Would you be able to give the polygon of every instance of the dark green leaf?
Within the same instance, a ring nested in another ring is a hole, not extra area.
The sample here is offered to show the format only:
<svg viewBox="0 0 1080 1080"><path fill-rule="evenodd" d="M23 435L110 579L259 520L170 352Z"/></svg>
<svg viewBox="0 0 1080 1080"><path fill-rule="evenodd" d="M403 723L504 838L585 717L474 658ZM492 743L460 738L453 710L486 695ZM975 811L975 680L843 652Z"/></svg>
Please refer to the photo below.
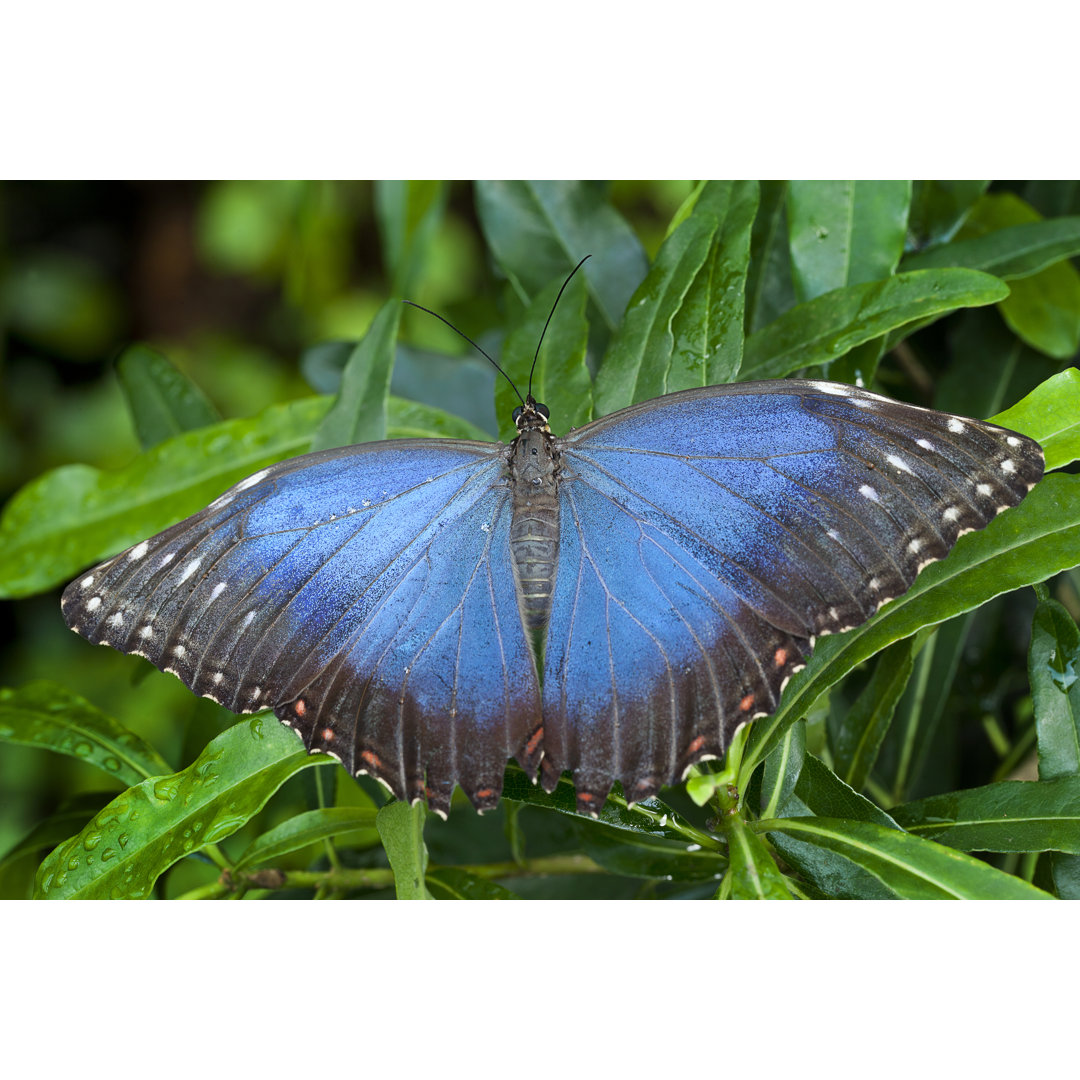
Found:
<svg viewBox="0 0 1080 1080"><path fill-rule="evenodd" d="M1033 274L1063 259L1080 255L1080 216L1047 221L1039 221L1002 227L981 235L955 240L908 256L903 262L903 271L955 266L981 270L1007 281Z"/></svg>
<svg viewBox="0 0 1080 1080"><path fill-rule="evenodd" d="M589 329L585 318L586 294L585 283L580 270L568 284L548 326L532 380L532 392L535 398L549 407L553 429L560 435L592 419L592 382L586 362ZM524 395L529 385L529 375L544 328L564 280L558 278L539 292L504 342L501 360L503 369ZM517 433L511 414L520 401L509 381L500 377L495 388L496 411L503 439L509 442Z"/></svg>
<svg viewBox="0 0 1080 1080"><path fill-rule="evenodd" d="M148 898L159 876L177 861L234 833L255 815L286 779L301 770L329 759L304 752L294 735L271 718L259 716L237 723L212 741L189 768L170 776L148 779L118 795L76 836L53 851L38 870L35 896L51 899Z"/></svg>
<svg viewBox="0 0 1080 1080"><path fill-rule="evenodd" d="M36 681L16 690L0 688L0 740L47 749L73 757L95 767L125 785L130 786L152 776L168 775L173 771L157 751L136 734L80 697L60 686L46 681Z"/></svg>
<svg viewBox="0 0 1080 1080"><path fill-rule="evenodd" d="M1080 774L1052 780L1034 782L1004 781L972 789L950 792L895 807L890 813L907 832L965 851L1021 852L1055 850L1073 854L1080 854Z"/></svg>
<svg viewBox="0 0 1080 1080"><path fill-rule="evenodd" d="M476 185L477 209L484 235L498 263L526 302L556 278L565 277L586 254L592 256L582 269L588 285L589 294L603 323L611 332L618 325L630 297L648 271L647 257L636 235L595 185L574 181L479 181Z"/></svg>
<svg viewBox="0 0 1080 1080"><path fill-rule="evenodd" d="M394 801L380 809L377 815L376 826L394 873L396 895L399 900L433 900L425 885L425 875L427 871L428 855L423 833L427 810L421 802L412 807L406 802Z"/></svg>
<svg viewBox="0 0 1080 1080"><path fill-rule="evenodd" d="M912 205L909 217L909 225L917 247L944 242L950 239L961 226L972 207L989 185L989 180L973 180L939 181L914 181Z"/></svg>
<svg viewBox="0 0 1080 1080"><path fill-rule="evenodd" d="M831 716L829 725L830 747L838 776L854 789L859 792L866 784L896 707L913 668L914 637L892 644L879 655L871 679L854 703L840 716Z"/></svg>
<svg viewBox="0 0 1080 1080"><path fill-rule="evenodd" d="M371 843L379 843L376 828L377 811L371 808L349 806L345 807L325 807L296 815L255 839L235 863L232 869L239 871L269 864L286 855L328 838L360 831L369 832Z"/></svg>
<svg viewBox="0 0 1080 1080"><path fill-rule="evenodd" d="M87 792L68 799L52 814L39 823L21 840L0 857L0 874L19 860L51 849L80 831L114 796L113 792Z"/></svg>
<svg viewBox="0 0 1080 1080"><path fill-rule="evenodd" d="M478 876L456 867L440 867L427 872L426 881L429 891L434 899L449 900L518 900L519 896L499 883L487 878Z"/></svg>
<svg viewBox="0 0 1080 1080"><path fill-rule="evenodd" d="M799 777L806 754L806 723L800 720L791 725L766 759L761 790L760 806L762 817L778 817L794 789Z"/></svg>
<svg viewBox="0 0 1080 1080"><path fill-rule="evenodd" d="M783 876L762 840L750 830L738 815L734 815L727 821L725 830L728 838L730 866L721 891L727 899L742 900L793 899Z"/></svg>
<svg viewBox="0 0 1080 1080"><path fill-rule="evenodd" d="M837 359L856 346L909 323L965 307L996 303L1008 294L1008 288L997 279L977 271L948 269L900 274L884 281L849 286L838 289L791 309L747 339L740 379L780 378L802 368L818 366Z"/></svg>
<svg viewBox="0 0 1080 1080"><path fill-rule="evenodd" d="M1049 895L1020 879L1004 873L968 855L909 834L869 822L815 817L765 820L755 823L755 831L789 838L802 844L797 856L791 847L783 853L786 860L797 859L795 865L817 886L836 898L977 899L1050 899ZM834 859L819 858L822 852Z"/></svg>
<svg viewBox="0 0 1080 1080"><path fill-rule="evenodd" d="M1080 900L1080 856L1064 854L1057 852L1050 852L1048 857L1051 876L1055 893L1060 899Z"/></svg>
<svg viewBox="0 0 1080 1080"><path fill-rule="evenodd" d="M696 843L669 839L641 829L629 829L600 822L578 818L577 829L579 840L585 853L609 872L626 876L668 880L697 880L720 879L726 867L726 861L716 848L708 848Z"/></svg>
<svg viewBox="0 0 1080 1080"><path fill-rule="evenodd" d="M1080 631L1065 606L1045 598L1039 603L1034 616L1028 662L1037 736L1040 780L1049 781L1056 778L1080 776Z"/></svg>
<svg viewBox="0 0 1080 1080"><path fill-rule="evenodd" d="M811 754L807 754L797 783L791 794L780 807L780 814L785 817L813 816L870 822L885 828L899 828L891 816L846 784L819 759Z"/></svg>
<svg viewBox="0 0 1080 1080"><path fill-rule="evenodd" d="M117 375L128 402L137 435L143 449L147 449L174 435L220 422L221 416L200 388L158 352L143 344L137 344L127 348L117 360Z"/></svg>
<svg viewBox="0 0 1080 1080"><path fill-rule="evenodd" d="M387 404L397 333L403 306L398 300L390 300L380 310L367 333L353 351L346 365L337 398L312 438L311 447L313 451L385 439L387 434Z"/></svg>
<svg viewBox="0 0 1080 1080"><path fill-rule="evenodd" d="M769 324L796 304L788 242L786 212L787 181L760 181L760 204L752 227L750 259L746 287L745 329L748 335Z"/></svg>

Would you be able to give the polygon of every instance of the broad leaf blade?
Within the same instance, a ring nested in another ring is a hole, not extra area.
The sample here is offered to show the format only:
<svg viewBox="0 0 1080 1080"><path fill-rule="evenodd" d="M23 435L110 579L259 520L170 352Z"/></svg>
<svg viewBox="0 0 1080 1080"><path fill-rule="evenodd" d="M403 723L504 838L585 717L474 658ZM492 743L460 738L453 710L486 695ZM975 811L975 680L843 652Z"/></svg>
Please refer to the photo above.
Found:
<svg viewBox="0 0 1080 1080"><path fill-rule="evenodd" d="M887 280L839 288L791 309L747 339L740 379L780 378L802 368L819 366L837 359L852 348L905 325L941 315L957 309L995 303L1008 296L1008 287L997 279L977 271L947 269L899 274Z"/></svg>
<svg viewBox="0 0 1080 1080"><path fill-rule="evenodd" d="M393 870L398 900L433 900L425 885L428 861L428 853L423 834L427 810L421 802L412 807L406 802L395 801L378 810L375 824Z"/></svg>
<svg viewBox="0 0 1080 1080"><path fill-rule="evenodd" d="M783 876L762 840L748 828L739 816L735 815L726 822L726 832L729 843L729 865L725 892L728 899L741 900L793 899Z"/></svg>
<svg viewBox="0 0 1080 1080"><path fill-rule="evenodd" d="M148 779L115 797L79 834L50 853L38 871L35 896L50 899L144 898L150 895L159 876L180 859L229 836L251 819L292 774L327 760L323 755L309 755L300 747L296 737L271 718L257 717L239 722L214 739L189 768L169 776Z"/></svg>
<svg viewBox="0 0 1080 1080"><path fill-rule="evenodd" d="M1051 599L1042 599L1034 615L1028 662L1037 736L1040 780L1080 776L1080 630L1065 607Z"/></svg>
<svg viewBox="0 0 1080 1080"><path fill-rule="evenodd" d="M266 864L317 842L337 836L361 831L370 833L371 844L377 843L376 821L377 811L370 807L327 807L298 814L258 837L235 863L233 869L239 871Z"/></svg>
<svg viewBox="0 0 1080 1080"><path fill-rule="evenodd" d="M0 740L46 749L73 757L93 766L127 786L137 784L149 777L168 775L173 771L157 751L140 737L84 699L60 686L46 681L36 681L16 690L0 688Z"/></svg>
<svg viewBox="0 0 1080 1080"><path fill-rule="evenodd" d="M1004 781L973 789L945 793L892 808L891 815L907 832L965 851L1022 852L1053 850L1074 854L1080 853L1080 774L1047 781Z"/></svg>
<svg viewBox="0 0 1080 1080"><path fill-rule="evenodd" d="M506 887L493 880L470 873L457 867L440 867L427 871L426 882L428 889L434 899L443 900L517 900L521 898Z"/></svg>

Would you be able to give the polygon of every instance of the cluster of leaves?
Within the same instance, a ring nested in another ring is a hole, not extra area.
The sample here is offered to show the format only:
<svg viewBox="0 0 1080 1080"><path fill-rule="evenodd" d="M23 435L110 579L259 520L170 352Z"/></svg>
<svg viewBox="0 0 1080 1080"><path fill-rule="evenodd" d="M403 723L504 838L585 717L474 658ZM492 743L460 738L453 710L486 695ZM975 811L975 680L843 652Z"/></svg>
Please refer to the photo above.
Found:
<svg viewBox="0 0 1080 1080"><path fill-rule="evenodd" d="M224 729L177 772L137 733L54 681L0 691L0 739L76 757L106 773L114 788L73 798L33 829L0 863L35 865L34 895L43 897L343 895L480 898L527 896L786 897L1078 897L1080 885L1080 631L1045 582L1071 603L1080 553L1080 477L1064 472L1080 452L1080 373L1064 365L1080 344L1080 277L1067 260L1080 253L1080 217L1059 214L1046 220L1014 191L987 192L985 184L703 182L678 210L651 264L638 237L595 184L495 182L475 185L476 206L489 254L506 280L501 365L522 385L555 293L581 254L593 255L565 292L531 383L559 432L631 403L687 387L810 371L903 395L935 386L932 404L968 415L986 415L1027 394L997 420L1042 442L1050 474L1020 506L960 543L866 625L820 642L810 664L790 682L778 712L747 727L715 773L701 767L686 786L630 808L616 791L594 821L577 815L568 779L547 796L510 765L501 808L483 819L460 807L445 824L353 780L327 758L307 755L272 716L221 717ZM389 394L402 307L394 298L379 311L363 341L311 350L303 370L322 394L270 408L253 419L217 421L201 393L163 357L141 345L128 350L117 367L144 450L121 471L69 466L48 472L15 495L0 521L0 596L26 596L54 588L85 567L193 512L258 467L310 449L407 434L483 438L476 425L440 408ZM1031 622L1026 685L1006 718L1005 691L981 717L997 762L970 786L958 782L965 768L933 768L973 720L960 675L964 647L1020 613ZM405 184L383 194L383 242L391 280L410 280L438 224L439 200ZM944 318L958 358L938 376L926 361L940 353ZM505 438L514 391L501 383L494 394ZM1008 779L1027 759L1037 759L1038 780ZM1034 614L1017 593L1036 585ZM1035 186L1027 194L1046 200L1055 192Z"/></svg>

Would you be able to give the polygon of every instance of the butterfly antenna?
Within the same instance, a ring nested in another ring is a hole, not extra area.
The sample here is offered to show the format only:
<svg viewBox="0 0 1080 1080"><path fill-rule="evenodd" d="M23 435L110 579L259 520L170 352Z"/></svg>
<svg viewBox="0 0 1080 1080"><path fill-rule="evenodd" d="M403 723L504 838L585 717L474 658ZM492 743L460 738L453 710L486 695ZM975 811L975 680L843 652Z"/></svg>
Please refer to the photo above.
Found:
<svg viewBox="0 0 1080 1080"><path fill-rule="evenodd" d="M494 366L496 370L506 378L524 406L525 401L517 387L503 369L489 354L467 335L438 313L409 300L402 300L404 304L412 306L433 316L441 321L475 348Z"/></svg>
<svg viewBox="0 0 1080 1080"><path fill-rule="evenodd" d="M540 337L536 350L532 367L530 370L529 385L529 394L531 397L531 387L533 375L538 359L540 349L548 327L563 293L572 278L577 271L591 255L586 255L579 262L567 277L559 291Z"/></svg>

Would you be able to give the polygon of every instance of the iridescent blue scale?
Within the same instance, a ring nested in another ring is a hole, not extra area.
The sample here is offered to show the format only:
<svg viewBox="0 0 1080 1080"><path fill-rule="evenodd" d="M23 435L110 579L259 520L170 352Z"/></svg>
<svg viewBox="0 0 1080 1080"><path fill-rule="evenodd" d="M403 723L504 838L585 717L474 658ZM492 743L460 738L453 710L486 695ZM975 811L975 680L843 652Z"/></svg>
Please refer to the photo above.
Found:
<svg viewBox="0 0 1080 1080"><path fill-rule="evenodd" d="M783 380L688 390L633 406L555 439L542 409L529 399L518 419L519 436L509 446L452 440L401 440L309 454L256 473L192 517L86 573L63 593L67 624L91 640L140 655L236 712L271 708L315 752L331 752L352 772L374 774L400 798L421 799L445 815L456 783L480 810L497 803L510 756L550 790L565 770L573 774L580 809L595 813L616 779L635 802L678 780L696 760L722 754L739 724L775 710L784 682L807 661L817 637L857 626L910 586L923 566L946 555L960 536L1020 502L1043 474L1043 454L1034 440L992 425L905 405L844 384Z"/></svg>

